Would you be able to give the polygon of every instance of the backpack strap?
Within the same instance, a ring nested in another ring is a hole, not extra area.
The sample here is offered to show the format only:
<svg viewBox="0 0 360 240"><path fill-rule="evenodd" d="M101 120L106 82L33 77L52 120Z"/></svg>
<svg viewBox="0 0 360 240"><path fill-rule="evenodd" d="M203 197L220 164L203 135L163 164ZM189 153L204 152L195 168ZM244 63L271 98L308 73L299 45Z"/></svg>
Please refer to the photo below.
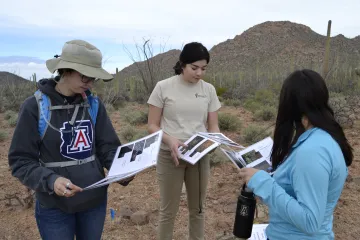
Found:
<svg viewBox="0 0 360 240"><path fill-rule="evenodd" d="M92 95L87 96L87 97L90 107L88 108L89 114L93 122L94 126L96 125L97 113L98 115L99 102L98 97L95 96L91 94Z"/></svg>
<svg viewBox="0 0 360 240"><path fill-rule="evenodd" d="M42 140L44 136L48 126L47 122L49 122L51 118L51 111L49 110L51 106L51 102L49 97L45 94L44 94L39 90L38 90L34 93L35 99L36 99L39 111L38 127L38 131L41 139Z"/></svg>
<svg viewBox="0 0 360 240"><path fill-rule="evenodd" d="M98 111L99 105L99 101L97 97L92 95L91 93L87 96L87 100L89 104L84 104L55 106L51 106L51 102L50 98L39 90L37 90L34 94L36 99L39 111L38 130L41 140L43 139L49 124L51 117L51 110L67 109L74 108L76 113L71 120L72 125L75 121L75 118L80 107L87 107L89 114L95 127Z"/></svg>

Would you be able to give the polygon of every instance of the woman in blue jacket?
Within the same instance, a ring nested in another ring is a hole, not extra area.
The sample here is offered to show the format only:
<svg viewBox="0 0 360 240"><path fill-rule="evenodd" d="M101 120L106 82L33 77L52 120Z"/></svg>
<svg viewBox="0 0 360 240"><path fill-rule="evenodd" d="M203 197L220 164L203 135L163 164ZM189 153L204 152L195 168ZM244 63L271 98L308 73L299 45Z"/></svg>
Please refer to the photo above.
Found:
<svg viewBox="0 0 360 240"><path fill-rule="evenodd" d="M322 77L317 73L311 70L294 71L284 82L281 92L274 136L274 143L271 156L274 173L273 177L264 171L251 168L240 169L240 176L246 181L247 185L269 208L269 225L265 231L270 240L298 240L310 239L323 240L334 239L333 227L333 212L340 196L348 173L347 166L351 165L353 158L352 149L347 140L341 127L335 119L333 111L328 105L329 95L327 87Z"/></svg>

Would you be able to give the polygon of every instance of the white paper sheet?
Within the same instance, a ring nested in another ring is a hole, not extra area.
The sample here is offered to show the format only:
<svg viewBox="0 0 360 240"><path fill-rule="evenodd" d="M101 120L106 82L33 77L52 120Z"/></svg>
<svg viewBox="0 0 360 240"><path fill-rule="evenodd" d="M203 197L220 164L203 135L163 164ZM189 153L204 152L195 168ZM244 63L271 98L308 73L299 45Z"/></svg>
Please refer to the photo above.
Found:
<svg viewBox="0 0 360 240"><path fill-rule="evenodd" d="M119 146L115 154L113 162L108 174L107 177L83 189L86 190L94 188L99 187L128 178L146 169L156 165L158 155L162 139L163 131L159 129L159 131L142 138L126 144Z"/></svg>
<svg viewBox="0 0 360 240"><path fill-rule="evenodd" d="M267 224L254 224L253 226L252 233L251 237L247 240L267 240L267 236L265 232L266 228L269 225Z"/></svg>

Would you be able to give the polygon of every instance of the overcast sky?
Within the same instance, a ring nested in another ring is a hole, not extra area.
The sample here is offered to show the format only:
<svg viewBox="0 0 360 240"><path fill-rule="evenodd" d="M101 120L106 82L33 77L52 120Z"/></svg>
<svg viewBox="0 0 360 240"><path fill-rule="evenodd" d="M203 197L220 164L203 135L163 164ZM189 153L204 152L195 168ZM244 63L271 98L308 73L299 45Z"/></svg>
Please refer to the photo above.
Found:
<svg viewBox="0 0 360 240"><path fill-rule="evenodd" d="M98 1L86 0L65 0L59 1L37 0L0 0L0 71L9 71L28 78L36 71L38 78L47 77L51 75L46 68L44 62L56 54L61 54L61 48L66 41L73 39L81 39L86 40L98 47L104 55L104 68L111 72L115 72L116 67L122 69L132 63L124 49L124 45L134 53L134 42L140 42L143 37L152 39L154 44L166 44L166 50L175 48L180 49L184 43L192 41L199 41L205 44L209 49L214 45L240 34L251 27L266 21L289 21L306 25L319 34L326 35L327 21L332 19L332 36L342 34L349 38L360 35L360 0L305 0L301 1L287 0L257 0L252 1L232 0L215 1L211 0L182 0L174 1L156 0L150 1L146 0L102 0Z"/></svg>

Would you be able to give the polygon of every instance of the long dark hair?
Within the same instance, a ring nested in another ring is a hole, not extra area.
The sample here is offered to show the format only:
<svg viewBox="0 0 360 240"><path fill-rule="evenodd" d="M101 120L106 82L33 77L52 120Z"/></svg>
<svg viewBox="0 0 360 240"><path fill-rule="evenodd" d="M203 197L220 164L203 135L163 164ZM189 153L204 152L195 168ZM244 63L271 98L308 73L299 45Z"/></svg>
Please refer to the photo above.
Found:
<svg viewBox="0 0 360 240"><path fill-rule="evenodd" d="M181 74L183 69L182 68L187 64L195 62L201 60L206 60L208 64L210 60L210 56L208 51L207 48L200 43L196 42L192 42L185 45L181 53L180 52L179 60L173 68L175 70L175 74L177 75Z"/></svg>
<svg viewBox="0 0 360 240"><path fill-rule="evenodd" d="M286 156L290 154L290 149L296 142L299 137L305 130L301 122L302 117L306 116L311 124L315 127L322 129L330 134L339 145L342 151L347 166L351 165L353 158L352 149L339 123L335 119L333 109L328 105L329 93L325 82L321 75L311 70L305 69L295 71L286 78L283 84L280 95L279 103L274 135L274 143L272 151L271 158L273 169L277 168L281 162L283 162Z"/></svg>

